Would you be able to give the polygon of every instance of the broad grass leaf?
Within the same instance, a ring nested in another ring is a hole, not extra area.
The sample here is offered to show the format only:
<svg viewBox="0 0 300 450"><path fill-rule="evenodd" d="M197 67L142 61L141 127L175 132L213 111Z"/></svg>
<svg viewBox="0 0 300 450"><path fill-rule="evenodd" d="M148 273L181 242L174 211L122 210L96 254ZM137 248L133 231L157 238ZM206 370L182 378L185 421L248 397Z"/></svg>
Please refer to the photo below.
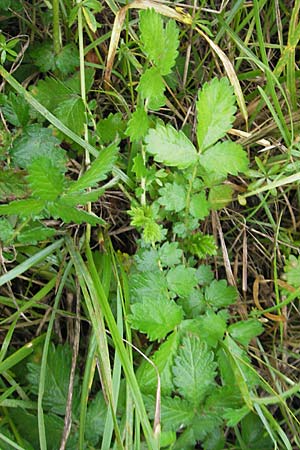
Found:
<svg viewBox="0 0 300 450"><path fill-rule="evenodd" d="M70 193L78 192L85 189L95 186L99 182L105 179L112 168L117 158L117 154L119 149L118 144L114 143L100 152L98 157L93 161L90 167L76 182L72 183L68 191Z"/></svg>
<svg viewBox="0 0 300 450"><path fill-rule="evenodd" d="M247 171L249 162L247 157L247 153L243 149L241 145L235 143L230 141L225 141L227 142L218 143L211 147L202 154L199 159L201 164L207 172L215 172L221 176L227 177L228 174L237 175Z"/></svg>
<svg viewBox="0 0 300 450"><path fill-rule="evenodd" d="M52 160L44 156L36 158L29 166L28 169L28 174L27 178L33 197L35 197L47 201L52 201L56 199L63 191L64 180L64 176L59 169L53 165Z"/></svg>
<svg viewBox="0 0 300 450"><path fill-rule="evenodd" d="M34 159L44 156L52 160L53 165L59 168L63 171L65 170L66 156L66 152L59 146L60 142L53 134L52 129L44 128L37 124L27 126L23 131L22 135L15 140L11 149L10 152L14 166L18 166L27 169Z"/></svg>
<svg viewBox="0 0 300 450"><path fill-rule="evenodd" d="M149 59L153 61L161 74L162 75L166 75L170 73L172 68L175 64L175 61L178 54L177 50L179 43L179 31L174 20L169 20L165 28L162 16L153 9L148 9L140 12L140 21L139 26L141 33L141 39L145 52Z"/></svg>
<svg viewBox="0 0 300 450"><path fill-rule="evenodd" d="M77 134L82 136L84 129L84 123L86 122L85 113L85 108L82 99L78 95L72 94L71 96L62 102L56 107L54 111L54 115L66 126Z"/></svg>
<svg viewBox="0 0 300 450"><path fill-rule="evenodd" d="M183 317L183 313L182 308L177 305L174 301L170 300L161 301L156 298L147 299L149 300L133 304L131 307L132 314L128 318L131 324L132 328L139 330L141 332L146 334L151 341L163 339L169 333L174 330L177 325L179 325Z"/></svg>
<svg viewBox="0 0 300 450"><path fill-rule="evenodd" d="M178 355L175 359L173 370L174 377L173 381L179 393L194 406L198 405L207 395L215 384L216 370L217 365L214 361L214 356L213 352L208 350L205 342L201 342L197 336L186 336L183 339L178 351Z"/></svg>
<svg viewBox="0 0 300 450"><path fill-rule="evenodd" d="M159 349L155 352L151 358L160 375L161 381L161 386L162 394L166 395L170 395L174 387L172 380L173 376L171 368L172 368L174 357L177 351L179 342L178 333L176 330L168 336L165 342L160 345ZM148 361L144 360L137 370L137 379L141 389L144 394L151 394L155 395L157 388L157 374L155 368Z"/></svg>
<svg viewBox="0 0 300 450"><path fill-rule="evenodd" d="M143 100L148 100L148 108L152 110L158 110L165 105L166 101L166 97L164 96L165 86L163 79L159 71L156 67L152 67L145 70L141 77L137 90L140 94Z"/></svg>
<svg viewBox="0 0 300 450"><path fill-rule="evenodd" d="M203 88L199 91L197 105L197 137L199 149L203 152L206 149L221 139L232 126L236 109L235 104L235 98L232 87L230 85L227 78L223 78L219 79L215 78L210 82L204 84Z"/></svg>
<svg viewBox="0 0 300 450"><path fill-rule="evenodd" d="M196 163L197 159L197 151L191 142L182 131L178 131L170 125L167 126L159 124L155 129L150 129L145 139L146 147L147 152L154 156L155 161L164 163L166 165L173 166L180 169L184 169Z"/></svg>

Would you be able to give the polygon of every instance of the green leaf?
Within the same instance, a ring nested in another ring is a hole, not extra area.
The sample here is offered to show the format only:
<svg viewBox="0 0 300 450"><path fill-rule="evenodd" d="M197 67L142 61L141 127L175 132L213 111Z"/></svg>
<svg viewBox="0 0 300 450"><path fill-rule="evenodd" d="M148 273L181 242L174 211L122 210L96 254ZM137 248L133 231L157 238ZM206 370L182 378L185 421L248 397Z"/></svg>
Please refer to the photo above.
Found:
<svg viewBox="0 0 300 450"><path fill-rule="evenodd" d="M247 154L240 145L230 141L225 141L227 142L218 143L208 149L204 154L200 155L200 163L206 171L211 172L215 172L219 175L227 176L228 174L237 175L241 172L246 172L248 168L249 160L248 162Z"/></svg>
<svg viewBox="0 0 300 450"><path fill-rule="evenodd" d="M166 279L163 272L158 269L155 271L148 271L132 274L129 279L130 297L132 302L138 302L143 301L147 302L155 299L160 302L168 301L169 299Z"/></svg>
<svg viewBox="0 0 300 450"><path fill-rule="evenodd" d="M212 256L217 253L217 248L214 239L213 235L205 235L199 232L188 237L185 242L185 245L189 252L201 259L208 255Z"/></svg>
<svg viewBox="0 0 300 450"><path fill-rule="evenodd" d="M15 199L16 197L20 197L27 193L27 186L25 182L24 176L22 172L16 172L13 170L0 170L0 197L1 201L7 201Z"/></svg>
<svg viewBox="0 0 300 450"><path fill-rule="evenodd" d="M178 247L178 242L165 242L159 249L158 253L161 264L165 267L171 267L171 266L179 264L181 260L183 253L183 251L179 248Z"/></svg>
<svg viewBox="0 0 300 450"><path fill-rule="evenodd" d="M107 406L101 391L99 391L93 400L88 402L88 406L86 420L85 435L85 439L93 446L97 446L100 438L103 434L105 425L107 410Z"/></svg>
<svg viewBox="0 0 300 450"><path fill-rule="evenodd" d="M221 139L232 126L236 109L235 104L235 97L233 91L233 89L226 78L219 79L215 78L210 82L205 84L200 92L199 90L197 105L197 136L199 148L202 151L209 147Z"/></svg>
<svg viewBox="0 0 300 450"><path fill-rule="evenodd" d="M55 54L54 54L52 42L48 41L44 41L44 42L35 44L35 47L30 50L29 54L33 59L35 65L39 68L40 72L44 72L51 71L55 70Z"/></svg>
<svg viewBox="0 0 300 450"><path fill-rule="evenodd" d="M132 113L131 117L128 122L127 128L125 132L126 136L129 136L131 142L135 142L140 140L140 139L144 138L149 128L149 120L148 116L146 112L143 108L138 108Z"/></svg>
<svg viewBox="0 0 300 450"><path fill-rule="evenodd" d="M62 48L58 55L56 55L55 60L56 66L63 75L67 75L73 72L78 66L79 68L79 55L77 47L75 44L71 43L72 44L68 44Z"/></svg>
<svg viewBox="0 0 300 450"><path fill-rule="evenodd" d="M75 95L71 95L69 98L59 103L59 105L54 109L54 114L61 122L78 135L82 135L84 130L84 123L86 122L85 113L85 108L82 100L79 96Z"/></svg>
<svg viewBox="0 0 300 450"><path fill-rule="evenodd" d="M45 206L45 202L43 200L35 199L27 199L25 200L19 200L13 201L6 205L0 205L0 215L18 215L23 218L39 216Z"/></svg>
<svg viewBox="0 0 300 450"><path fill-rule="evenodd" d="M13 125L17 127L24 127L28 122L30 117L29 114L30 109L29 105L23 97L12 92L10 92L8 97L2 104L1 110L6 120Z"/></svg>
<svg viewBox="0 0 300 450"><path fill-rule="evenodd" d="M143 299L141 303L136 303L131 306L132 314L128 318L131 324L132 328L139 330L141 332L146 334L151 341L163 339L168 333L174 330L177 325L181 322L183 316L182 309L174 302L170 300L161 301L156 298L151 298L146 301Z"/></svg>
<svg viewBox="0 0 300 450"><path fill-rule="evenodd" d="M236 288L232 286L227 286L227 282L224 280L214 280L205 290L205 299L210 305L216 309L228 306L236 302L238 294Z"/></svg>
<svg viewBox="0 0 300 450"><path fill-rule="evenodd" d="M263 333L264 329L262 323L255 319L250 319L238 322L229 326L228 331L233 339L234 339L246 347L250 343L251 339Z"/></svg>
<svg viewBox="0 0 300 450"><path fill-rule="evenodd" d="M195 273L196 273L196 269L183 266L184 265L179 265L174 268L170 269L167 275L167 280L169 289L177 295L181 297L186 297L190 294L192 290L197 284L197 279Z"/></svg>
<svg viewBox="0 0 300 450"><path fill-rule="evenodd" d="M137 90L140 94L143 100L148 100L148 108L154 110L158 110L165 105L166 101L166 97L164 95L165 87L162 76L160 75L159 71L156 67L152 67L144 71L141 77Z"/></svg>
<svg viewBox="0 0 300 450"><path fill-rule="evenodd" d="M141 33L141 40L143 44L145 53L147 54L148 58L154 62L162 75L166 75L170 73L172 68L175 64L175 61L178 54L177 50L179 43L179 32L174 20L169 20L165 28L164 28L162 16L153 9L148 9L140 12L140 23L139 25Z"/></svg>
<svg viewBox="0 0 300 450"><path fill-rule="evenodd" d="M53 164L51 160L44 156L38 157L28 166L28 175L27 179L34 198L35 197L44 200L53 201L62 193L63 189L64 180L64 176Z"/></svg>
<svg viewBox="0 0 300 450"><path fill-rule="evenodd" d="M64 416L65 414L66 402L68 394L71 368L72 352L70 348L66 345L59 345L56 347L51 343L49 350L47 364L45 383L45 388L43 398L43 406L47 411ZM28 382L30 383L30 388L33 394L38 395L39 390L40 370L41 369L40 365L32 362L27 364L28 373L26 377ZM79 406L79 396L78 377L76 376L74 381L73 400L73 412Z"/></svg>
<svg viewBox="0 0 300 450"><path fill-rule="evenodd" d="M179 341L177 332L176 330L168 336L165 342L161 344L159 348L150 359L155 364L156 370L148 361L144 360L137 370L137 378L142 392L146 394L155 394L157 389L157 375L156 368L159 372L161 380L161 386L162 394L170 395L174 387L172 379L173 378L172 371L173 360L177 350Z"/></svg>
<svg viewBox="0 0 300 450"><path fill-rule="evenodd" d="M211 266L203 264L202 264L197 268L196 273L197 280L199 284L199 285L204 286L208 285L212 282L214 278L214 274L212 270L211 271Z"/></svg>
<svg viewBox="0 0 300 450"><path fill-rule="evenodd" d="M99 217L95 215L68 205L61 200L57 200L56 202L50 203L46 206L51 216L56 219L60 218L66 223L78 223L76 224L88 223L93 226L95 226L98 224L104 225L105 221Z"/></svg>
<svg viewBox="0 0 300 450"><path fill-rule="evenodd" d="M216 211L223 208L229 204L232 200L232 196L234 191L232 187L228 185L219 185L217 186L213 186L210 190L208 198L209 206L209 207L215 211Z"/></svg>
<svg viewBox="0 0 300 450"><path fill-rule="evenodd" d="M296 288L300 288L300 257L297 258L296 256L292 255L290 255L288 260L284 268L286 278L288 283Z"/></svg>
<svg viewBox="0 0 300 450"><path fill-rule="evenodd" d="M37 84L33 87L31 91L35 98L44 106L51 112L62 102L68 99L72 91L61 81L51 77L46 77L45 79L39 80ZM52 93L55 92L55 95Z"/></svg>
<svg viewBox="0 0 300 450"><path fill-rule="evenodd" d="M155 161L164 163L166 165L178 167L180 169L184 169L197 162L197 153L195 148L191 142L182 131L177 131L170 125L165 126L160 124L154 129L150 129L148 134L145 139L146 149L150 154L154 155Z"/></svg>
<svg viewBox="0 0 300 450"><path fill-rule="evenodd" d="M5 244L9 244L12 239L14 234L14 230L12 225L11 224L7 219L3 218L1 218L0 221L0 241L1 241Z"/></svg>
<svg viewBox="0 0 300 450"><path fill-rule="evenodd" d="M241 435L243 440L248 450L270 450L274 448L274 444L270 437L267 433L264 425L261 420L257 415L253 413L249 413L246 417L242 419L241 426Z"/></svg>
<svg viewBox="0 0 300 450"><path fill-rule="evenodd" d="M198 331L198 335L202 341L208 343L206 344L212 347L216 347L219 341L221 341L223 337L226 330L226 322L221 314L216 314L212 311L208 310L204 316L198 317L197 321L199 325Z"/></svg>
<svg viewBox="0 0 300 450"><path fill-rule="evenodd" d="M152 272L157 271L157 270L159 266L159 255L156 249L152 248L148 249L144 248L140 248L135 255L134 258L138 271L145 272Z"/></svg>
<svg viewBox="0 0 300 450"><path fill-rule="evenodd" d="M165 430L172 430L176 431L182 427L186 427L191 424L195 414L193 408L191 408L191 404L187 401L178 397L172 397L174 398L166 397L168 398L163 397L161 407L161 418L164 431Z"/></svg>
<svg viewBox="0 0 300 450"><path fill-rule="evenodd" d="M116 139L123 137L124 132L126 125L121 113L116 113L114 114L110 113L107 118L99 120L96 128L99 139L102 144L106 144L110 143Z"/></svg>
<svg viewBox="0 0 300 450"><path fill-rule="evenodd" d="M38 242L46 240L55 235L56 231L55 228L49 228L44 226L38 222L32 222L25 227L17 234L17 241L23 244L27 244L36 245Z"/></svg>
<svg viewBox="0 0 300 450"><path fill-rule="evenodd" d="M38 123L27 127L23 130L22 135L15 140L11 150L11 154L14 165L23 168L28 168L34 159L43 156L45 156L52 160L53 165L60 168L64 172L66 160L65 151L59 146L60 142L53 134L51 129L39 127Z"/></svg>
<svg viewBox="0 0 300 450"><path fill-rule="evenodd" d="M183 185L178 184L175 182L173 183L166 183L165 186L159 189L159 195L158 202L164 206L167 211L172 211L179 212L185 208L186 200L186 191Z"/></svg>
<svg viewBox="0 0 300 450"><path fill-rule="evenodd" d="M200 220L204 219L209 214L210 210L210 206L208 201L207 201L205 192L201 192L192 196L190 204L190 214L194 217Z"/></svg>
<svg viewBox="0 0 300 450"><path fill-rule="evenodd" d="M145 162L143 156L139 153L133 158L133 162L132 171L136 176L137 179L141 180L141 178L146 177L148 173L147 169L145 166Z"/></svg>
<svg viewBox="0 0 300 450"><path fill-rule="evenodd" d="M197 336L186 336L183 339L178 351L178 355L175 359L173 370L174 378L174 383L177 388L179 393L194 406L198 405L204 399L215 384L216 370L217 365L214 361L214 356L213 352L208 350L205 342L201 342Z"/></svg>
<svg viewBox="0 0 300 450"><path fill-rule="evenodd" d="M117 158L117 155L119 148L117 144L112 144L100 152L98 157L93 161L90 167L76 182L72 183L68 191L70 193L78 192L85 189L95 186L99 182L103 180L107 177L107 173L112 170L112 168Z"/></svg>

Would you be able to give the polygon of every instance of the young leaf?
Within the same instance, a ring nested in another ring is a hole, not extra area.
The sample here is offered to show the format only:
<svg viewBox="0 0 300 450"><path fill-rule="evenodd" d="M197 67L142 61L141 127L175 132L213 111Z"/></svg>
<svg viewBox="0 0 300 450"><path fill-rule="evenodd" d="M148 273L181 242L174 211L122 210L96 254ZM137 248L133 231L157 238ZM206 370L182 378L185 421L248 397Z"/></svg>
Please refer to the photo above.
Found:
<svg viewBox="0 0 300 450"><path fill-rule="evenodd" d="M166 165L178 167L180 169L184 169L197 162L197 151L191 142L182 131L178 131L170 125L165 126L160 124L154 129L150 129L145 139L146 149L150 154L154 155L155 161L164 163Z"/></svg>
<svg viewBox="0 0 300 450"><path fill-rule="evenodd" d="M247 172L249 162L246 153L240 145L230 141L225 141L227 142L218 143L208 149L204 154L200 155L200 163L206 171L211 172L215 172L219 175L227 176L229 174L236 175L240 172Z"/></svg>
<svg viewBox="0 0 300 450"><path fill-rule="evenodd" d="M297 258L296 256L292 255L290 255L288 260L284 268L286 278L288 283L296 288L299 288L300 284L300 257Z"/></svg>
<svg viewBox="0 0 300 450"><path fill-rule="evenodd" d="M177 325L181 322L183 315L182 308L178 306L175 302L170 300L160 301L156 298L152 298L145 301L144 299L141 303L136 303L131 306L132 314L128 318L131 324L132 328L139 330L141 332L146 334L151 341L163 339L168 333L174 330Z"/></svg>
<svg viewBox="0 0 300 450"><path fill-rule="evenodd" d="M35 158L44 156L50 159L54 165L64 171L66 162L65 151L59 146L60 142L53 134L51 129L41 127L37 123L26 127L23 131L21 136L17 138L14 142L11 150L11 154L14 165L23 168L27 168Z"/></svg>
<svg viewBox="0 0 300 450"><path fill-rule="evenodd" d="M235 97L233 92L233 88L229 85L227 78L220 79L215 78L209 83L205 83L201 91L199 91L197 105L197 136L199 148L202 151L211 146L224 136L227 131L231 128L234 120L234 115L236 110L235 103Z"/></svg>
<svg viewBox="0 0 300 450"><path fill-rule="evenodd" d="M143 100L148 100L148 108L154 110L158 110L165 105L166 101L166 97L164 96L165 86L163 79L156 67L151 67L144 72L141 77L137 90L140 94Z"/></svg>
<svg viewBox="0 0 300 450"><path fill-rule="evenodd" d="M95 186L99 182L103 180L107 177L107 173L111 170L117 158L117 153L119 149L118 145L115 143L100 152L98 157L94 160L90 167L77 181L72 183L68 191L70 193L78 192L85 189Z"/></svg>
<svg viewBox="0 0 300 450"><path fill-rule="evenodd" d="M60 119L62 123L77 134L82 136L84 129L84 124L86 120L85 115L85 108L82 100L79 96L75 95L71 95L70 97L62 102L61 101L54 111L54 115L59 119Z"/></svg>
<svg viewBox="0 0 300 450"><path fill-rule="evenodd" d="M206 198L205 192L203 192L193 195L190 204L190 214L194 217L200 220L204 219L209 213L210 212L209 203Z"/></svg>
<svg viewBox="0 0 300 450"><path fill-rule="evenodd" d="M177 50L179 43L178 36L179 38L179 32L177 27L175 21L171 20L168 21L166 28L164 28L162 17L153 9L148 9L140 12L140 22L139 26L141 31L141 40L143 44L145 52L149 58L151 60L155 63L162 75L166 75L170 73L172 68L174 65L178 53Z"/></svg>
<svg viewBox="0 0 300 450"><path fill-rule="evenodd" d="M196 269L183 266L184 265L179 265L174 268L170 269L167 275L167 280L169 289L177 295L182 297L186 297L190 294L192 290L197 284L197 279L195 273Z"/></svg>
<svg viewBox="0 0 300 450"><path fill-rule="evenodd" d="M29 166L28 169L28 175L27 179L32 192L32 196L46 201L52 201L56 199L63 191L64 176L53 164L51 160L45 156L36 158Z"/></svg>
<svg viewBox="0 0 300 450"><path fill-rule="evenodd" d="M217 309L228 306L236 302L238 295L236 289L232 286L227 286L226 280L214 280L205 290L205 298L208 303L213 307Z"/></svg>
<svg viewBox="0 0 300 450"><path fill-rule="evenodd" d="M144 138L149 128L149 121L148 116L146 112L143 108L138 108L132 113L131 117L128 122L127 128L125 132L126 136L130 137L131 142L139 141L140 139Z"/></svg>
<svg viewBox="0 0 300 450"><path fill-rule="evenodd" d="M217 252L217 248L214 239L213 235L205 235L199 232L189 236L185 241L185 245L188 251L194 255L201 259L209 255L215 255Z"/></svg>
<svg viewBox="0 0 300 450"><path fill-rule="evenodd" d="M182 344L179 348L178 355L175 359L173 370L174 378L174 383L180 394L194 406L198 405L206 396L211 389L215 384L216 369L217 365L213 360L214 356L213 352L208 351L206 343L201 341L195 336L187 336L183 338Z"/></svg>
<svg viewBox="0 0 300 450"><path fill-rule="evenodd" d="M175 183L166 183L165 186L158 190L160 195L158 199L159 203L164 206L167 211L172 211L179 212L185 208L186 200L186 191L183 185Z"/></svg>

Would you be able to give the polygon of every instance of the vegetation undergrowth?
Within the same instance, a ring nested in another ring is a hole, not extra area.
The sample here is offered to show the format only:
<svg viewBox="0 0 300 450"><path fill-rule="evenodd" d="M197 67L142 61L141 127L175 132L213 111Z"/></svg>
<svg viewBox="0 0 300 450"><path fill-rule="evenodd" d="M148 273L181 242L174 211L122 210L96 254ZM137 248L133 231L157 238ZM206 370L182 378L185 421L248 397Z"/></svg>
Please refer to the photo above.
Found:
<svg viewBox="0 0 300 450"><path fill-rule="evenodd" d="M263 0L224 2L105 1L25 2L2 0L0 4L1 119L0 228L1 260L0 449L169 449L240 450L296 449L300 448L298 358L300 271L299 240L299 72L296 62L300 35L299 0L288 2Z"/></svg>

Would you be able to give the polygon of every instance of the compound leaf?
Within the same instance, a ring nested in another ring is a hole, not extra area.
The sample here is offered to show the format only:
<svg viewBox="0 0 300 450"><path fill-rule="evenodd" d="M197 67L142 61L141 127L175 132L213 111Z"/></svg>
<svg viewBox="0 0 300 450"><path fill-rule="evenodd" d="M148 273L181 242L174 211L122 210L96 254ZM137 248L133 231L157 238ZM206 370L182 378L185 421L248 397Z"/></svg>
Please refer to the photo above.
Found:
<svg viewBox="0 0 300 450"><path fill-rule="evenodd" d="M240 172L247 172L249 162L246 153L243 149L241 145L235 143L230 141L225 141L227 142L218 143L208 149L204 154L200 155L200 163L206 171L211 172L215 172L219 175L224 175L225 177L229 174L236 175Z"/></svg>
<svg viewBox="0 0 300 450"><path fill-rule="evenodd" d="M184 169L195 163L197 160L197 151L191 142L182 131L178 131L170 125L167 126L159 124L155 129L150 129L145 139L146 147L146 151L154 156L155 161L164 163L166 165L173 166Z"/></svg>
<svg viewBox="0 0 300 450"><path fill-rule="evenodd" d="M236 110L233 89L226 78L219 79L215 78L210 82L204 84L203 88L199 91L197 105L197 136L199 148L202 151L211 146L224 136L227 131L231 128L234 120L234 115Z"/></svg>
<svg viewBox="0 0 300 450"><path fill-rule="evenodd" d="M185 336L183 340L178 352L178 356L176 357L173 369L174 379L173 381L179 392L185 399L190 401L195 406L199 404L205 397L215 383L216 369L217 364L213 361L214 357L213 352L208 350L205 342L201 342L196 336Z"/></svg>

